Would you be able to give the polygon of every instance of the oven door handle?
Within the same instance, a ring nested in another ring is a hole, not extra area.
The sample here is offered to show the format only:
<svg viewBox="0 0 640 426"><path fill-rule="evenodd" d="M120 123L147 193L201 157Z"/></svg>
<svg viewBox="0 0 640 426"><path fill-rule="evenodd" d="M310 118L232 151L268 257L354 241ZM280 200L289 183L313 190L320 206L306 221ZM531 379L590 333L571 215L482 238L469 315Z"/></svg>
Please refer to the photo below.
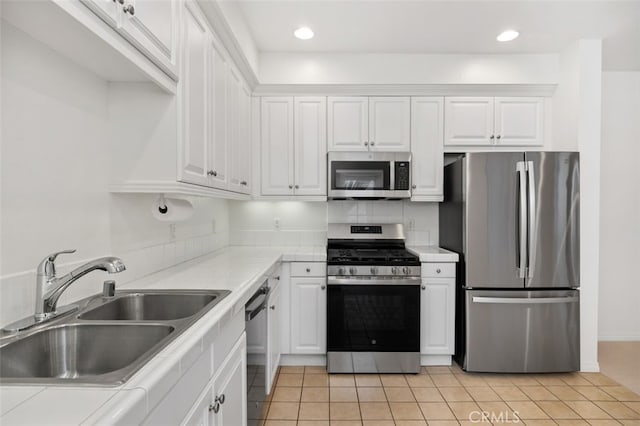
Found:
<svg viewBox="0 0 640 426"><path fill-rule="evenodd" d="M351 278L339 278L335 276L327 276L327 285L420 285L422 281L420 277L408 277L387 279L383 279Z"/></svg>

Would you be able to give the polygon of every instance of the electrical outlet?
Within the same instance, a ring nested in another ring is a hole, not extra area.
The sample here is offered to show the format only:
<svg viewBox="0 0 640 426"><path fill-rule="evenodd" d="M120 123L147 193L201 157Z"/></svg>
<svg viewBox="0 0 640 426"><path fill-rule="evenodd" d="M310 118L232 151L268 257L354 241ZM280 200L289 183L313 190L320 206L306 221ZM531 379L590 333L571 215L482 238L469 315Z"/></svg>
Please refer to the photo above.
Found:
<svg viewBox="0 0 640 426"><path fill-rule="evenodd" d="M274 218L274 225L275 229L280 229L280 219L278 218Z"/></svg>
<svg viewBox="0 0 640 426"><path fill-rule="evenodd" d="M176 237L176 225L172 223L172 224L169 225L169 233L170 241L175 241Z"/></svg>
<svg viewBox="0 0 640 426"><path fill-rule="evenodd" d="M408 222L408 226L409 230L414 230L415 228L415 220L414 218L410 218Z"/></svg>

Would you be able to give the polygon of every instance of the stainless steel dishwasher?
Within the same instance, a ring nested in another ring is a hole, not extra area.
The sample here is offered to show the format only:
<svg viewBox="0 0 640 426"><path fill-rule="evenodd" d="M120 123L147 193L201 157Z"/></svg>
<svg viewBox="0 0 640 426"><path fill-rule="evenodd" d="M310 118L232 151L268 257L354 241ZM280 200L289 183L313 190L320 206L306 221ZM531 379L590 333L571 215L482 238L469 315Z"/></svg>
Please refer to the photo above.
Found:
<svg viewBox="0 0 640 426"><path fill-rule="evenodd" d="M267 396L265 368L268 362L267 339L268 326L266 310L268 306L270 289L268 279L266 279L245 305L246 330L248 339L247 358L247 417L249 426L257 424Z"/></svg>

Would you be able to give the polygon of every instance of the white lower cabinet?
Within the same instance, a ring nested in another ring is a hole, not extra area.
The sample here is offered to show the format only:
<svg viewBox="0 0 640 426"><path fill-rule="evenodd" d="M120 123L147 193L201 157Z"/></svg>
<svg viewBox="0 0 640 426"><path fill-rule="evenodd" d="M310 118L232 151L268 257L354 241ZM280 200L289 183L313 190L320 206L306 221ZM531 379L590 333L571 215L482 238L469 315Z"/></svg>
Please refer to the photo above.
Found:
<svg viewBox="0 0 640 426"><path fill-rule="evenodd" d="M269 305L267 311L267 366L265 370L267 383L266 388L268 392L272 388L280 362L281 350L281 317L283 309L281 301L281 285L276 285L272 290L269 296Z"/></svg>
<svg viewBox="0 0 640 426"><path fill-rule="evenodd" d="M327 304L326 273L326 262L292 262L290 266L291 276L289 281L290 287L289 344L288 353L302 355L326 355L326 326Z"/></svg>
<svg viewBox="0 0 640 426"><path fill-rule="evenodd" d="M426 276L423 272L421 298L421 355L450 355L454 354L455 320L455 268L449 267L454 264L430 264L423 264L423 271L427 271Z"/></svg>
<svg viewBox="0 0 640 426"><path fill-rule="evenodd" d="M198 399L182 424L190 426L207 426L211 425L220 426L224 425L228 426L247 425L247 417L246 408L247 404L246 379L246 336L243 332L241 337Z"/></svg>

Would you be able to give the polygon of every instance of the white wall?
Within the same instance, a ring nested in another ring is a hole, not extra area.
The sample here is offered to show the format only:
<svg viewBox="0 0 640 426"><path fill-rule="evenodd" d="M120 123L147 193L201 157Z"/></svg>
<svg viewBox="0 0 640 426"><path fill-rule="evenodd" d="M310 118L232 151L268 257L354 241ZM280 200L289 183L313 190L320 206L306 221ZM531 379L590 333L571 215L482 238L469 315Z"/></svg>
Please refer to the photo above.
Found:
<svg viewBox="0 0 640 426"><path fill-rule="evenodd" d="M640 279L635 268L640 264L640 193L640 168L637 163L640 153L640 72L604 72L602 82L602 120L600 226L601 241L600 250L599 340L640 340Z"/></svg>
<svg viewBox="0 0 640 426"><path fill-rule="evenodd" d="M2 112L0 244L0 326L33 313L35 297L35 267L46 254L63 249L76 248L78 253L60 259L59 273L65 273L69 268L89 259L110 254L122 257L129 270L112 277L120 284L205 253L228 244L228 217L226 200L194 200L196 209L193 219L176 226L174 238L167 224L156 222L151 215L151 203L155 197L134 195L112 195L108 193L110 128L108 107L110 87L108 83L7 23L3 21L1 30L2 64ZM98 292L107 275L101 271L86 276L71 287L61 303Z"/></svg>
<svg viewBox="0 0 640 426"><path fill-rule="evenodd" d="M552 84L557 82L559 70L559 56L554 54L522 55L474 55L446 54L383 54L319 53L262 53L259 59L260 63L259 78L261 84L506 84Z"/></svg>
<svg viewBox="0 0 640 426"><path fill-rule="evenodd" d="M297 246L322 245L326 244L327 223L404 223L408 244L421 245L438 245L438 203L415 203L399 201L339 201L317 202L277 201L265 201L235 202L231 201L229 210L231 239L231 245L268 245ZM277 219L279 223L278 229L275 224Z"/></svg>

